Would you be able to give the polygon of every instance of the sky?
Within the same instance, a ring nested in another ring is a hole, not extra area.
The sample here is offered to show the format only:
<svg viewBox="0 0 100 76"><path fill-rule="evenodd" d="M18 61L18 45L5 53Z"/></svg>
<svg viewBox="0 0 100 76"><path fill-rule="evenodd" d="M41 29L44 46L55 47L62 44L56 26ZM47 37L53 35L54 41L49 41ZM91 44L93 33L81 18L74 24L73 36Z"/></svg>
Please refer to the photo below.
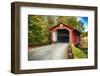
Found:
<svg viewBox="0 0 100 76"><path fill-rule="evenodd" d="M83 17L79 16L78 18L77 16L77 20L83 23L83 25L85 29L84 31L86 31L84 32L88 31L88 17Z"/></svg>

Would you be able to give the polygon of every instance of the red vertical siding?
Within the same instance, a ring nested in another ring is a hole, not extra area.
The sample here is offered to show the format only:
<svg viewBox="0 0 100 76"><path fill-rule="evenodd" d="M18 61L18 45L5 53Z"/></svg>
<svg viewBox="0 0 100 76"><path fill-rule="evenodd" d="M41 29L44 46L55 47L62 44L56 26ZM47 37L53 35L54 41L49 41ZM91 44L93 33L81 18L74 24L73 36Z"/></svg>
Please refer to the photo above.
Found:
<svg viewBox="0 0 100 76"><path fill-rule="evenodd" d="M80 34L76 32L75 31L73 37L74 35L74 44L76 44L80 42Z"/></svg>

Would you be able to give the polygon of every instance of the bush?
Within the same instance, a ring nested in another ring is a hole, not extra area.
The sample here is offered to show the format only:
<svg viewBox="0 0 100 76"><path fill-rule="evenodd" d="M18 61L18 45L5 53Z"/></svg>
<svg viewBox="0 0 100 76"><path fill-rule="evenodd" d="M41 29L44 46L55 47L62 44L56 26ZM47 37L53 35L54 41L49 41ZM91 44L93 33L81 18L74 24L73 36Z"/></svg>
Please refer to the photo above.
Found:
<svg viewBox="0 0 100 76"><path fill-rule="evenodd" d="M74 58L88 58L88 56L85 52L84 54L84 51L79 49L80 48L76 48L73 44L71 44L72 52L74 56Z"/></svg>

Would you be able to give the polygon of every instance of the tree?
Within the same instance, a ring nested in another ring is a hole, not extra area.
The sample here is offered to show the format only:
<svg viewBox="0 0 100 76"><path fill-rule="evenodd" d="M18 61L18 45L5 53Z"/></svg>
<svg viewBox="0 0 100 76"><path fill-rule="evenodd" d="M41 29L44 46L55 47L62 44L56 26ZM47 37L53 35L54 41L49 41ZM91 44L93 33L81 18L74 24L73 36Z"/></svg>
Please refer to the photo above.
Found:
<svg viewBox="0 0 100 76"><path fill-rule="evenodd" d="M50 27L57 24L56 21L56 16L46 16L46 18L48 22L48 26Z"/></svg>
<svg viewBox="0 0 100 76"><path fill-rule="evenodd" d="M75 29L81 32L83 32L84 29L83 24L82 22L78 21L77 22L77 17L73 16L68 16L67 19L67 24L68 24Z"/></svg>
<svg viewBox="0 0 100 76"><path fill-rule="evenodd" d="M30 44L34 44L43 43L48 41L48 32L47 34L48 30L47 23L45 20L45 17L43 16L39 16L29 15L28 18L28 43Z"/></svg>
<svg viewBox="0 0 100 76"><path fill-rule="evenodd" d="M84 32L84 28L85 29L82 22L80 21L78 21L77 24L77 28L75 28L81 32Z"/></svg>
<svg viewBox="0 0 100 76"><path fill-rule="evenodd" d="M61 23L66 24L67 24L67 16L58 16L57 19L57 24Z"/></svg>

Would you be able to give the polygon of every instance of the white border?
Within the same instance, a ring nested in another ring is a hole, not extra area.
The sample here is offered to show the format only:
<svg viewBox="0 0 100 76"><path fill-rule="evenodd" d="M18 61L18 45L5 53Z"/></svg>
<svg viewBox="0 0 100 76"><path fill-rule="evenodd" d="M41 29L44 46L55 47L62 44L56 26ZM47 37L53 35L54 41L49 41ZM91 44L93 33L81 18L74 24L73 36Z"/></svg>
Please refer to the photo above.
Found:
<svg viewBox="0 0 100 76"><path fill-rule="evenodd" d="M21 43L20 48L21 46L20 51L20 68L21 70L30 69L36 69L51 68L67 67L83 66L87 66L94 65L94 11L83 10L79 10L65 9L46 8L34 7L21 7L20 10L20 18L21 16L20 25L20 45ZM40 61L28 61L28 14L37 15L53 15L68 16L83 16L88 17L88 59L80 59L64 60L54 60L50 61L52 60Z"/></svg>

